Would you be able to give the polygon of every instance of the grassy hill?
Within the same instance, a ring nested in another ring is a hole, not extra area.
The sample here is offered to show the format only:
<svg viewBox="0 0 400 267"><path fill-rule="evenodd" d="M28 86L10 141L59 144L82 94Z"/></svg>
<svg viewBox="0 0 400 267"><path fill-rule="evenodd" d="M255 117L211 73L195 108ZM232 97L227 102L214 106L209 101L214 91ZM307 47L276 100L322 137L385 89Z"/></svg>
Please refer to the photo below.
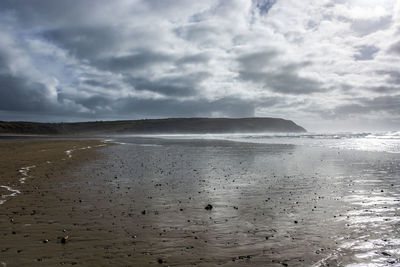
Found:
<svg viewBox="0 0 400 267"><path fill-rule="evenodd" d="M296 124L292 121L278 118L168 118L166 119L128 120L120 121L104 121L88 122L66 123L48 123L26 122L4 122L0 121L0 133L5 134L40 134L63 135L78 135L123 134L128 134L185 133L246 133L269 132L307 132L304 128Z"/></svg>

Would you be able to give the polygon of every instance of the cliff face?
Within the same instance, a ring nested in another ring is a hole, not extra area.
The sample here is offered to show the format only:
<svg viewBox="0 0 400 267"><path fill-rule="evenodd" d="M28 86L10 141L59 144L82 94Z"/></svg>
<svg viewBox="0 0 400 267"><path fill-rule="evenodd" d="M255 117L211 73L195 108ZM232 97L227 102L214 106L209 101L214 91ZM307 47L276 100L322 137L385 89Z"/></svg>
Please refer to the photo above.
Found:
<svg viewBox="0 0 400 267"><path fill-rule="evenodd" d="M228 118L171 118L167 119L136 120L124 121L104 121L90 122L68 123L46 123L24 122L0 122L0 133L9 134L55 134L62 135L97 134L152 134L161 133L165 134L180 133L246 133L273 132L307 132L304 128L296 124L292 121L276 118L240 118L236 119Z"/></svg>

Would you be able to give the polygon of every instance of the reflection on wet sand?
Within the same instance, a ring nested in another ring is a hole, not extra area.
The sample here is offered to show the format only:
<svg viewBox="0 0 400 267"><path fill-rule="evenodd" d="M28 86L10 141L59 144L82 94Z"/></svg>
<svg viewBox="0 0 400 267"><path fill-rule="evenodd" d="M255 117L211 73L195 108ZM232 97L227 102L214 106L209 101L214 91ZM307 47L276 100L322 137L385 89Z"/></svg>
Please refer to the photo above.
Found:
<svg viewBox="0 0 400 267"><path fill-rule="evenodd" d="M350 151L289 145L267 144L250 144L223 141L197 140L167 140L144 138L122 138L116 141L124 144L105 148L101 150L105 157L75 170L74 178L60 180L51 188L45 187L46 193L56 192L54 198L62 209L53 209L51 216L63 220L52 226L60 231L65 228L71 240L64 248L47 246L48 252L38 252L48 265L64 262L75 262L79 264L107 264L137 266L254 266L358 266L399 264L400 242L398 208L400 184L400 155L371 152ZM41 210L46 210L55 203L41 201ZM38 219L34 227L44 227ZM204 209L210 203L213 209ZM61 217L64 210L68 216Z"/></svg>
<svg viewBox="0 0 400 267"><path fill-rule="evenodd" d="M130 233L138 235L136 250L148 258L161 258L172 266L190 264L203 266L218 265L229 266L237 262L256 266L267 263L271 265L311 265L315 266L370 263L385 264L397 261L398 251L393 251L394 237L399 235L395 232L398 195L393 192L399 187L386 184L400 171L396 169L384 175L374 165L379 158L380 164L398 162L396 155L380 155L369 153L308 148L291 145L264 145L207 141L166 141L154 140L155 146L147 146L149 140L123 139L124 145L110 148L112 168L101 171L117 178L110 181L106 195L114 202L113 214L130 213L134 219L121 217L121 224ZM368 203L376 209L382 204L382 210L371 210L370 218L357 212L363 211ZM367 242L374 243L376 238L381 238L381 246L375 245L373 249L361 246ZM203 210L209 202L215 207L210 211ZM368 167L372 167L369 176L364 175ZM374 171L381 174L376 177L372 175ZM113 201L119 191L117 203ZM141 215L140 210L147 210ZM376 181L369 180L373 176Z"/></svg>

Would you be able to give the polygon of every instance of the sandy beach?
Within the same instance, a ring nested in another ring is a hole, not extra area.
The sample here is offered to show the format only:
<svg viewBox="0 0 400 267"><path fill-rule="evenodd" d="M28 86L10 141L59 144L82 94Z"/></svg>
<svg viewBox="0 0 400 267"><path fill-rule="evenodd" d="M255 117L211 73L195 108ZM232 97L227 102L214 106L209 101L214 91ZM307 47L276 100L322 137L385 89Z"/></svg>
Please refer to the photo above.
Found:
<svg viewBox="0 0 400 267"><path fill-rule="evenodd" d="M6 198L0 209L0 266L57 266L61 265L96 266L334 266L399 265L400 235L399 231L400 171L400 155L380 152L368 152L272 144L256 144L211 140L167 140L147 138L114 138L120 145L108 145L96 140L44 141L4 142L0 143L3 156L1 162L1 184L17 189L21 192ZM21 168L35 165L30 170ZM210 204L213 209L204 209ZM19 180L25 177L24 184Z"/></svg>

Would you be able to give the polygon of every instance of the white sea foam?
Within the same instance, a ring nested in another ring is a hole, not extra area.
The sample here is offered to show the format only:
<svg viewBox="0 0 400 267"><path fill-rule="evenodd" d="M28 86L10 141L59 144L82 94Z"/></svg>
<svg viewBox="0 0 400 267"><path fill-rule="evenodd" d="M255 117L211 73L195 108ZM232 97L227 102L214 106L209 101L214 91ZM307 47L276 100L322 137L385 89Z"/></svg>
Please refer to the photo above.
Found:
<svg viewBox="0 0 400 267"><path fill-rule="evenodd" d="M73 152L77 150L84 150L94 148L91 146L87 146L85 147L75 148L67 150L65 152L68 157L68 158L72 158L72 152ZM107 145L105 144L102 144L94 146L95 147L102 147ZM65 160L64 158L63 160Z"/></svg>
<svg viewBox="0 0 400 267"><path fill-rule="evenodd" d="M9 191L11 193L9 194L5 194L1 196L0 205L5 203L7 200L7 198L16 196L16 195L21 193L20 191L9 186L1 185L0 184L0 188L3 188ZM19 171L19 172L22 176L19 180L20 184L24 184L27 178L31 177L29 174L30 169L37 167L34 165L31 166L28 166L20 168Z"/></svg>
<svg viewBox="0 0 400 267"><path fill-rule="evenodd" d="M163 145L155 144L137 144L138 146L151 147L159 147Z"/></svg>
<svg viewBox="0 0 400 267"><path fill-rule="evenodd" d="M19 172L23 177L19 179L19 180L21 184L25 183L26 178L31 177L28 174L29 170L36 167L37 166L34 165L30 166L22 167L19 171Z"/></svg>
<svg viewBox="0 0 400 267"><path fill-rule="evenodd" d="M73 150L72 149L70 150L66 150L65 152L70 159L72 156L73 155L71 155Z"/></svg>
<svg viewBox="0 0 400 267"><path fill-rule="evenodd" d="M10 186L0 185L0 188L3 188L10 192L9 194L5 194L1 195L0 205L6 202L7 198L17 196L15 195L22 193L19 190L11 188Z"/></svg>

